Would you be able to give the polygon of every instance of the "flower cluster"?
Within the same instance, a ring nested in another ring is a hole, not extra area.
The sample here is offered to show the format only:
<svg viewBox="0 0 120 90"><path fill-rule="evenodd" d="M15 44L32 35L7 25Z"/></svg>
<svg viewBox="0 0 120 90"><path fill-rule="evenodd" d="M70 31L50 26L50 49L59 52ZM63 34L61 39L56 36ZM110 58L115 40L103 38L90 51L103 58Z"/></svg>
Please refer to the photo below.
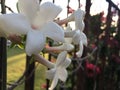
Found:
<svg viewBox="0 0 120 90"><path fill-rule="evenodd" d="M86 61L85 69L86 67L87 76L90 77L94 77L96 75L100 74L100 72L101 72L99 67L91 63L87 62Z"/></svg>
<svg viewBox="0 0 120 90"><path fill-rule="evenodd" d="M74 44L77 45L79 45L79 51L76 53L78 57L81 57L83 52L83 45L87 46L87 38L85 34L83 32L84 28L84 24L83 20L84 18L85 12L80 9L77 10L72 13L69 17L65 19L67 23L68 22L75 21L75 30L70 30L70 27L67 27L67 30L65 30L60 26L56 23L55 24L54 20L61 11L62 9L54 4L50 2L46 2L40 5L39 6L38 0L18 0L18 5L19 13L6 14L0 15L0 36L3 37L8 37L12 35L18 36L25 35L26 35L25 46L25 50L27 55L29 56L33 55L35 56L35 60L39 61L42 64L49 68L51 68L46 72L47 76L46 77L53 80L49 90L53 90L56 86L59 79L64 82L66 81L68 74L66 68L70 65L71 61L71 59L67 57L67 51L70 51L74 49ZM58 57L55 64L49 61L44 58L39 54L44 48L46 43L46 39L47 37L52 39L55 41L63 43L61 46L50 47L52 51L53 50L58 50L62 51L58 56ZM69 39L65 39L66 36Z"/></svg>

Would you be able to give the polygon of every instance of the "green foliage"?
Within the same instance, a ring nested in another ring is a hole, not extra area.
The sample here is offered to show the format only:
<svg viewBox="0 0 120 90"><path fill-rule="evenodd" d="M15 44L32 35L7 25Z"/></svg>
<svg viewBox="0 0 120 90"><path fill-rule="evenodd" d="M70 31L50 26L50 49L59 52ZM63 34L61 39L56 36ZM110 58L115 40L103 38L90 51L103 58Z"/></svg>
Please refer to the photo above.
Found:
<svg viewBox="0 0 120 90"><path fill-rule="evenodd" d="M8 48L7 50L8 56L7 65L8 63L7 72L7 83L12 83L16 81L23 73L25 69L26 57L26 56L23 49L21 49L17 47L12 47L14 48ZM45 67L41 65L39 65L35 71L35 90L44 90L42 87L43 84L45 84L45 74L44 76L45 72ZM21 85L20 85L13 90L24 90L24 83Z"/></svg>

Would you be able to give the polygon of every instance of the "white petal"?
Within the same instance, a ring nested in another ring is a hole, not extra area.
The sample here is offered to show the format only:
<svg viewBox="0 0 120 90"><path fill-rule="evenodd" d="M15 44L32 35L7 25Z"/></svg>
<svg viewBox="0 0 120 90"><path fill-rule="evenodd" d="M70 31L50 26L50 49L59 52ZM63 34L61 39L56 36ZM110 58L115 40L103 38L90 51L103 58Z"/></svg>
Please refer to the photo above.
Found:
<svg viewBox="0 0 120 90"><path fill-rule="evenodd" d="M39 54L35 54L34 57L35 60L48 68L54 68L55 66L55 64L51 62L50 61L45 59L44 57Z"/></svg>
<svg viewBox="0 0 120 90"><path fill-rule="evenodd" d="M70 51L74 49L74 46L71 44L65 43L61 44L63 45L50 47L51 50L56 51L65 51L63 50L67 51Z"/></svg>
<svg viewBox="0 0 120 90"><path fill-rule="evenodd" d="M68 38L72 37L73 37L73 36L76 32L76 30L72 31L65 31L65 37L70 37Z"/></svg>
<svg viewBox="0 0 120 90"><path fill-rule="evenodd" d="M88 44L86 35L81 31L80 32L80 41L82 41L82 42L86 47L87 45Z"/></svg>
<svg viewBox="0 0 120 90"><path fill-rule="evenodd" d="M56 86L58 82L58 74L55 74L54 78L53 79L52 83L49 89L49 90L53 90Z"/></svg>
<svg viewBox="0 0 120 90"><path fill-rule="evenodd" d="M62 63L61 67L67 68L71 63L71 59L69 58L65 58L67 59L63 62L65 63Z"/></svg>
<svg viewBox="0 0 120 90"><path fill-rule="evenodd" d="M47 3L43 3L40 7L40 10L37 14L37 16L35 20L34 21L33 25L37 26L38 27L42 27L45 23L49 21L53 21L62 10L61 8L50 2L45 2Z"/></svg>
<svg viewBox="0 0 120 90"><path fill-rule="evenodd" d="M72 31L72 29L70 25L71 24L68 24L65 30L68 31Z"/></svg>
<svg viewBox="0 0 120 90"><path fill-rule="evenodd" d="M75 16L75 28L76 30L79 29L82 31L84 30L85 25L83 20L85 15L85 12L79 8L76 12L75 10L74 18Z"/></svg>
<svg viewBox="0 0 120 90"><path fill-rule="evenodd" d="M70 22L75 20L74 13L74 12L69 16L68 15L67 20Z"/></svg>
<svg viewBox="0 0 120 90"><path fill-rule="evenodd" d="M44 35L44 34L39 31L35 30L31 30L33 31L29 31L27 35L26 46L26 51L27 55L31 56L33 54L37 54L43 49L45 45L45 40L46 42Z"/></svg>
<svg viewBox="0 0 120 90"><path fill-rule="evenodd" d="M65 38L65 42L69 44L73 43L72 42L72 38Z"/></svg>
<svg viewBox="0 0 120 90"><path fill-rule="evenodd" d="M83 43L81 41L79 44L79 51L77 52L76 53L77 56L80 57L82 56L83 52Z"/></svg>
<svg viewBox="0 0 120 90"><path fill-rule="evenodd" d="M62 66L61 65L65 60L67 55L67 51L64 51L62 52L58 55L56 63L56 67Z"/></svg>
<svg viewBox="0 0 120 90"><path fill-rule="evenodd" d="M30 24L24 16L20 14L2 14L4 15L0 15L0 31L5 32L3 33L7 35L12 34L18 34L19 35L23 34L27 34L28 31L32 29L31 28Z"/></svg>
<svg viewBox="0 0 120 90"><path fill-rule="evenodd" d="M71 44L67 43L63 43L62 47L61 45L61 50L63 47L63 50L70 51L74 49L74 46Z"/></svg>
<svg viewBox="0 0 120 90"><path fill-rule="evenodd" d="M19 0L18 2L18 6L20 13L24 14L27 18L28 16L29 21L32 22L33 22L34 19L37 14L37 12L39 9L39 5L37 0Z"/></svg>
<svg viewBox="0 0 120 90"><path fill-rule="evenodd" d="M68 38L65 38L65 42L70 44L71 42L72 44L72 38L68 37L70 38L66 37ZM67 32L71 32L72 31L72 27L71 29L70 25L67 26L65 31Z"/></svg>
<svg viewBox="0 0 120 90"><path fill-rule="evenodd" d="M73 44L78 45L80 41L80 30L76 30L76 32L73 37Z"/></svg>
<svg viewBox="0 0 120 90"><path fill-rule="evenodd" d="M55 75L56 71L56 68L52 68L54 69L51 69L47 71L46 72L46 78L49 79L53 79Z"/></svg>
<svg viewBox="0 0 120 90"><path fill-rule="evenodd" d="M43 27L42 29L41 27L41 31L45 34L45 36L50 38L56 41L60 42L64 42L65 41L64 38L64 31L60 26L53 22L50 22L46 23Z"/></svg>
<svg viewBox="0 0 120 90"><path fill-rule="evenodd" d="M68 76L67 70L64 68L58 68L57 70L58 76L61 81L65 82Z"/></svg>

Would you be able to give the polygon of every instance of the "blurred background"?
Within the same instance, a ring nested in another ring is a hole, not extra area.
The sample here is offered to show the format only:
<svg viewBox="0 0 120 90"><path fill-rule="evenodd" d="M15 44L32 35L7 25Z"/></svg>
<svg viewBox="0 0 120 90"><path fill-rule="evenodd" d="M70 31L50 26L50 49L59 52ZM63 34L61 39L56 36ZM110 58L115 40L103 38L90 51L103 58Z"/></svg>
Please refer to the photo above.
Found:
<svg viewBox="0 0 120 90"><path fill-rule="evenodd" d="M120 90L120 1L118 0L40 0L40 4L45 3L43 2L49 1L54 3L60 6L63 10L58 17L58 18L62 19L65 18L79 8L80 8L86 12L85 19L84 18L85 27L84 32L86 35L88 39L88 46L83 48L85 48L83 54L81 58L77 58L75 54L79 46L75 46L75 49L69 53L69 55L72 59L72 63L67 69L69 73L69 74L68 78L66 83L61 82L60 81L55 90ZM34 65L32 69L30 69L30 73L32 72L33 77L35 74L35 78L32 78L32 79L36 81L31 84L26 84L28 77L32 77L29 75L21 79L23 80L18 83L18 85L14 85L14 82L23 75L26 65L26 56L24 52L24 51L20 45L16 45L15 47L9 48L11 47L11 43L12 42L8 41L7 48L7 59L8 57L7 64L7 86L17 86L13 89L7 89L10 90L48 90L49 84L50 86L50 81L45 79L45 72L46 68L40 64L34 63L35 67ZM17 0L6 0L6 12L9 13L17 12L16 6ZM43 56L47 59L52 60L50 61L55 61L56 57L56 54L50 54L42 52ZM73 30L74 30L74 22L72 22L68 24L70 24ZM53 45L53 41L49 40L48 44ZM65 28L68 25L64 25ZM30 88L31 86L31 89L27 89L28 87ZM25 83L23 82L26 81Z"/></svg>

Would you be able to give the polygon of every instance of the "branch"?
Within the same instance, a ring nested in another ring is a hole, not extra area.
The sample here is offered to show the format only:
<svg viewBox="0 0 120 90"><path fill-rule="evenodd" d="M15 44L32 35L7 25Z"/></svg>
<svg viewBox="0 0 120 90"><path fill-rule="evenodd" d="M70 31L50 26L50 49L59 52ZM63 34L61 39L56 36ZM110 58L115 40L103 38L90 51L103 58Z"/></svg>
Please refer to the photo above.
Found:
<svg viewBox="0 0 120 90"><path fill-rule="evenodd" d="M39 63L38 63L29 76L24 80L23 80L27 71L27 69L26 69L21 77L16 81L12 84L7 84L10 85L7 89L8 90L12 90L18 86L24 83L26 79L27 81L32 75L35 71L35 70L38 66Z"/></svg>
<svg viewBox="0 0 120 90"><path fill-rule="evenodd" d="M15 12L9 7L5 5L5 9L6 8L13 13ZM3 3L1 2L0 2L1 5Z"/></svg>
<svg viewBox="0 0 120 90"><path fill-rule="evenodd" d="M70 75L71 75L79 70L79 69L81 66L83 70L84 68L82 66L82 61L85 60L90 57L95 53L98 48L97 47L94 49L93 50L91 53L92 54L86 55L88 56L81 58L77 58L73 60L77 61L78 65L78 67L71 72Z"/></svg>
<svg viewBox="0 0 120 90"><path fill-rule="evenodd" d="M116 4L115 4L110 0L105 0L112 5L117 11L118 9L119 14L120 12L120 10Z"/></svg>

